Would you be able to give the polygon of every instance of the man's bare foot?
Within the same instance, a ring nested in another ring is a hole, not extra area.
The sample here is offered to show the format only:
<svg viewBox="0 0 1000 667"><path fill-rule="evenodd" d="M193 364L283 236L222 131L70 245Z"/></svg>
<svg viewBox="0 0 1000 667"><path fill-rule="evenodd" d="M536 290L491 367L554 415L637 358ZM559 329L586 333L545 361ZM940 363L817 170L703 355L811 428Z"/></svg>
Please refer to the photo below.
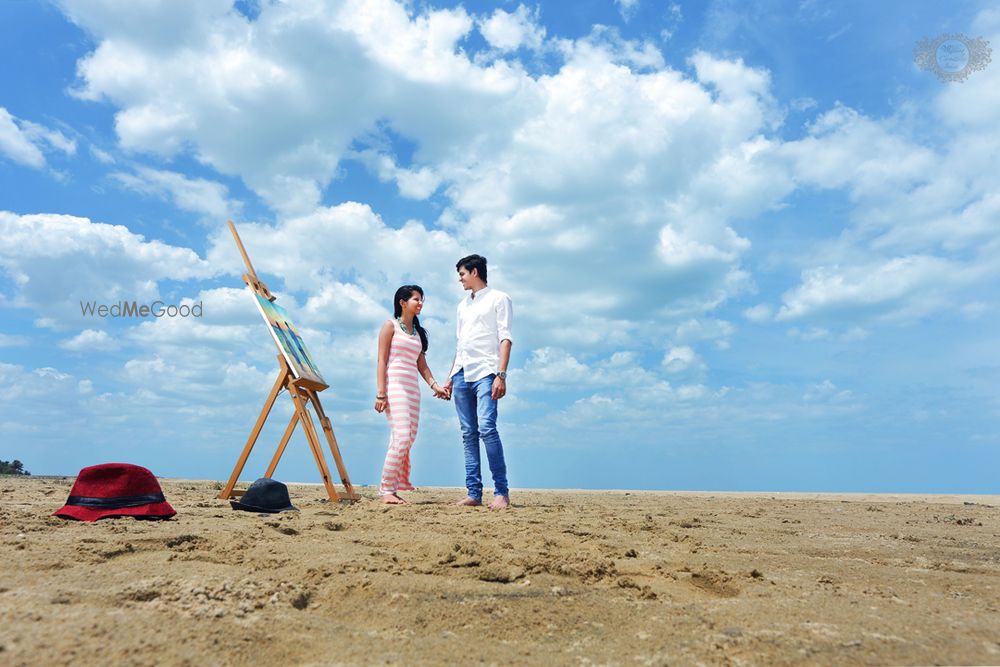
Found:
<svg viewBox="0 0 1000 667"><path fill-rule="evenodd" d="M490 510L500 510L507 509L510 505L509 500L507 496L498 495L494 497L494 499L489 506Z"/></svg>
<svg viewBox="0 0 1000 667"><path fill-rule="evenodd" d="M382 502L386 504L395 505L402 505L409 504L407 501L395 494L387 494L380 497Z"/></svg>
<svg viewBox="0 0 1000 667"><path fill-rule="evenodd" d="M456 506L479 506L483 503L481 501L471 497L470 495L465 498L460 500L455 503Z"/></svg>

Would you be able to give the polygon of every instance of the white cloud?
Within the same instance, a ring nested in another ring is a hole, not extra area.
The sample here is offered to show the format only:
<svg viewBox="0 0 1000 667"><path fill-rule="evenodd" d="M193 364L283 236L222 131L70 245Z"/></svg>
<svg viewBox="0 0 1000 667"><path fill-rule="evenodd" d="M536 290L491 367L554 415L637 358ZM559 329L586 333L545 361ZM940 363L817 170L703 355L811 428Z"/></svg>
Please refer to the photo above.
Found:
<svg viewBox="0 0 1000 667"><path fill-rule="evenodd" d="M664 356L662 361L662 365L666 372L673 374L687 373L693 370L704 370L704 364L692 348L688 346L674 346L667 351Z"/></svg>
<svg viewBox="0 0 1000 667"><path fill-rule="evenodd" d="M698 80L711 86L723 100L744 100L755 98L767 102L768 107L775 103L770 91L771 79L768 70L749 67L740 59L734 61L718 58L706 52L700 51L691 56L690 61L695 68Z"/></svg>
<svg viewBox="0 0 1000 667"><path fill-rule="evenodd" d="M951 128L962 133L973 132L977 134L995 131L1000 113L1000 73L995 65L991 63L982 70L975 72L963 84L943 86L941 92L933 99L934 108L939 118ZM1000 35L1000 22L996 20L997 12L986 10L979 14L977 24L980 28L978 35L985 35L988 41L995 46Z"/></svg>
<svg viewBox="0 0 1000 667"><path fill-rule="evenodd" d="M698 51L688 61L695 74L672 68L652 42L625 40L614 29L598 28L580 40L546 39L536 14L523 7L479 17L462 8L435 10L381 0L340 3L265 3L252 25L223 2L198 4L187 16L170 16L171 4L68 3L70 14L92 33L97 48L80 63L80 96L113 103L121 149L170 155L185 154L222 173L239 177L278 213L274 224L246 223L239 228L258 270L306 329L314 356L351 391L370 381L376 324L387 315L392 290L405 281L425 286L435 368L450 360L454 304L462 294L454 283L454 260L472 251L489 256L491 282L515 296L517 348L524 352L524 391L587 386L595 411L620 409L630 382L652 388L657 409L684 401L757 400L706 385L707 366L694 350L702 340L724 349L738 332L715 311L731 299L756 290L747 261L759 226L799 188L845 192L851 211L805 251L768 259L801 275L777 304L758 303L743 310L751 322L793 322L800 337L835 341L861 338L882 320L905 320L947 305L953 292L990 275L982 265L970 269L958 251L987 254L1000 204L990 159L996 146L972 133L951 152L926 146L903 117L875 119L843 106L821 111L797 142L772 136L788 106L775 101L769 72L752 64ZM254 378L274 360L244 291L205 290L204 322L156 321L134 327L123 338L142 350L127 368L134 380L172 369L208 391L227 345L226 376ZM397 229L385 223L376 203L340 201L336 177L344 159L361 160L378 179L395 184L401 196L443 206L438 220L412 220ZM151 169L123 175L130 186L213 216L233 205L221 184ZM242 262L225 230L208 239L206 261L185 248L145 248L152 257L165 253L197 280L217 272L242 273ZM2 257L24 303L42 304L44 276L11 253ZM122 270L123 291L156 292L158 281L178 274L145 266ZM537 76L514 56L517 48L545 51L562 62ZM990 121L937 101L951 131ZM493 49L470 57L464 41L477 27ZM119 263L121 254L97 249L96 263ZM813 100L797 100L791 108L804 113L815 107ZM804 394L801 386L788 390L789 406ZM396 156L393 136L413 149ZM186 343L198 352L187 361L179 355ZM814 220L801 221L814 233L825 233ZM85 264L83 249L67 265ZM337 203L319 206L324 192ZM138 236L128 243L152 247ZM650 341L653 320L660 338Z"/></svg>
<svg viewBox="0 0 1000 667"><path fill-rule="evenodd" d="M744 310L743 313L744 317L749 320L756 323L763 323L769 321L773 314L773 307L768 304L758 304Z"/></svg>
<svg viewBox="0 0 1000 667"><path fill-rule="evenodd" d="M592 386L595 381L595 376L592 370L564 350L549 348L540 348L532 351L531 357L525 367L525 372L529 377L529 382L533 383L555 385L577 385Z"/></svg>
<svg viewBox="0 0 1000 667"><path fill-rule="evenodd" d="M577 395L580 391L600 387L626 393L632 393L630 388L639 387L662 393L670 391L670 384L651 370L643 368L635 353L624 351L615 352L608 356L585 364L565 349L553 347L534 348L524 367L515 372L512 381L517 390L540 391L548 392L560 388L568 392L567 397Z"/></svg>
<svg viewBox="0 0 1000 667"><path fill-rule="evenodd" d="M115 158L110 153L95 146L91 145L89 148L91 153L97 160L103 164L111 164L115 163Z"/></svg>
<svg viewBox="0 0 1000 667"><path fill-rule="evenodd" d="M800 97L792 100L790 104L791 109L797 112L804 112L815 108L818 106L818 102L814 99L810 97Z"/></svg>
<svg viewBox="0 0 1000 667"><path fill-rule="evenodd" d="M804 271L802 284L782 296L784 303L776 315L776 320L783 321L819 314L841 314L849 312L870 310L875 312L902 315L921 314L936 304L935 300L941 298L941 290L959 281L968 280L969 269L943 259L927 256L898 257L871 266L839 267L819 267Z"/></svg>
<svg viewBox="0 0 1000 667"><path fill-rule="evenodd" d="M633 435L649 431L657 435L650 445L653 449L672 439L669 434L674 433L678 439L696 438L705 432L705 425L712 424L712 434L727 433L724 437L739 438L738 432L749 427L756 433L771 432L777 427L779 433L787 423L800 423L864 411L865 406L854 392L836 387L830 380L802 385L781 385L758 382L737 388L724 386L714 390L700 382L690 382L673 387L665 383L627 387L620 393L604 389L576 401L565 410L547 413L545 423L553 423L559 428L579 429L581 441L598 441L611 435L620 437L625 424ZM587 424L586 429L580 429L580 424Z"/></svg>
<svg viewBox="0 0 1000 667"><path fill-rule="evenodd" d="M213 460L220 467L231 465L234 456L233 443L243 442L261 400L261 388L269 386L274 379L240 362L225 362L216 355L204 356L191 347L172 358L156 357L126 362L114 375L113 391L102 391L102 382L49 367L33 368L0 363L0 433L31 434L34 450L49 471L71 473L93 463L95 455L104 460L128 460L155 468L159 474L181 474L193 458ZM87 433L86 447L64 448L66 432ZM58 461L49 460L37 451L59 451ZM166 473L174 458L185 461L176 470ZM273 411L275 416L288 413L284 402ZM102 375L115 370L102 358ZM210 431L214 436L206 440L202 435ZM53 423L61 424L59 429L51 429ZM164 458L156 452L171 452Z"/></svg>
<svg viewBox="0 0 1000 667"><path fill-rule="evenodd" d="M731 229L726 229L728 238L724 239L722 248L710 243L704 243L679 233L669 224L661 228L658 248L661 259L667 266L675 268L686 268L699 263L716 262L726 265L735 262L741 253L748 248L750 244L748 240L738 237Z"/></svg>
<svg viewBox="0 0 1000 667"><path fill-rule="evenodd" d="M11 276L16 287L13 303L18 306L35 308L52 327L64 324L79 325L85 317L81 310L80 302L112 303L121 300L153 300L158 294L157 281L168 278L175 280L197 279L213 276L217 272L191 249L172 246L156 240L149 241L121 226L93 222L85 218L54 214L21 215L0 211L0 267Z"/></svg>
<svg viewBox="0 0 1000 667"><path fill-rule="evenodd" d="M905 191L931 174L936 168L937 156L927 148L909 141L906 137L891 131L891 126L864 116L849 107L839 106L819 116L809 127L809 136L801 140L784 143L777 152L791 161L798 181L803 184L829 188L849 188L855 198L873 197L885 192Z"/></svg>
<svg viewBox="0 0 1000 667"><path fill-rule="evenodd" d="M586 59L595 54L601 53L617 64L640 70L665 68L665 62L663 55L655 44L649 40L640 41L623 38L618 28L598 24L593 26L589 35L578 40L556 40L555 45L567 61Z"/></svg>
<svg viewBox="0 0 1000 667"><path fill-rule="evenodd" d="M0 347L17 347L29 345L31 341L28 337L23 336L0 333Z"/></svg>
<svg viewBox="0 0 1000 667"><path fill-rule="evenodd" d="M47 146L51 150L55 150L70 156L75 155L77 146L76 141L65 136L63 133L29 121L21 121L22 131L25 136L36 145L42 144Z"/></svg>
<svg viewBox="0 0 1000 667"><path fill-rule="evenodd" d="M677 393L678 398L682 400L691 400L703 398L708 393L708 389L703 385L697 384L695 385L683 385L678 388Z"/></svg>
<svg viewBox="0 0 1000 667"><path fill-rule="evenodd" d="M232 325L244 326L250 324L257 324L258 316L254 308L247 308L248 304L252 305L253 301L249 287L224 287L203 290L183 301L193 303L203 303L203 316L200 321L207 324ZM230 269L233 267L220 267L220 269L226 268Z"/></svg>
<svg viewBox="0 0 1000 667"><path fill-rule="evenodd" d="M673 2L667 6L664 19L667 27L661 30L660 35L661 39L665 41L669 40L675 34L683 20L683 14L681 6L677 3Z"/></svg>
<svg viewBox="0 0 1000 667"><path fill-rule="evenodd" d="M185 3L184 11L178 11L177 3L171 0L146 0L137 6L122 6L113 0L59 0L59 4L70 19L90 31L100 33L112 41L132 39L147 45L151 50L160 52L181 46L193 46L210 36L213 26L210 20L229 11L232 5L231 0L201 0ZM128 67L132 61L121 62L122 67Z"/></svg>
<svg viewBox="0 0 1000 667"><path fill-rule="evenodd" d="M702 319L690 319L681 323L677 326L675 335L678 342L695 342L705 340L714 340L717 346L723 349L728 348L728 340L736 331L735 327L730 323L724 320L708 318Z"/></svg>
<svg viewBox="0 0 1000 667"><path fill-rule="evenodd" d="M247 325L217 324L211 321L203 322L193 318L169 317L142 320L128 332L129 339L142 344L144 348L161 351L166 348L182 348L196 343L201 351L207 351L212 349L231 348L245 343L256 335L257 328ZM244 304L247 315L253 315L253 304L248 296Z"/></svg>
<svg viewBox="0 0 1000 667"><path fill-rule="evenodd" d="M964 317L969 320L976 320L982 317L983 315L991 310L990 304L980 301L977 301L964 304L959 308Z"/></svg>
<svg viewBox="0 0 1000 667"><path fill-rule="evenodd" d="M19 164L39 169L45 167L46 161L43 150L48 151L56 150L68 155L73 155L76 150L76 143L58 131L27 121L15 118L4 107L0 107L0 154Z"/></svg>
<svg viewBox="0 0 1000 667"><path fill-rule="evenodd" d="M408 79L427 83L458 82L461 77L476 73L470 61L463 55L456 52L456 44L473 28L473 21L464 8L429 10L412 18L404 6L390 0L351 0L331 17L333 25L340 29L353 34L366 51L367 55L388 69Z"/></svg>
<svg viewBox="0 0 1000 667"><path fill-rule="evenodd" d="M367 290L375 289L373 296L411 281L433 289L429 296L435 299L448 292L454 293L456 304L460 294L454 290L455 261L463 255L462 249L454 238L444 231L428 229L419 223L411 222L398 229L390 228L366 205L351 202L332 207L318 209L310 215L285 220L274 226L249 223L238 225L238 231L257 271L282 277L289 289L311 291L329 282L329 276L343 272L351 273L357 286ZM213 237L208 253L208 263L241 274L243 264L230 235L226 232Z"/></svg>
<svg viewBox="0 0 1000 667"><path fill-rule="evenodd" d="M340 281L347 267L395 266L384 279L361 267L356 287L378 303L397 275L453 264L455 257L475 250L488 256L496 276L534 312L554 312L559 299L549 289L569 267L585 265L600 248L603 266L580 277L581 317L594 325L584 336L607 329L619 340L635 326L619 326L645 302L644 284L663 291L659 313L686 318L702 314L749 288L749 275L739 266L750 242L733 231L732 220L772 206L789 188L787 175L771 181L762 176L761 161L774 159L775 148L759 136L775 113L766 72L701 53L694 57L698 79L669 68L653 43L628 41L612 29L598 28L584 38L553 43L565 62L554 74L530 77L517 61L473 62L459 45L477 23L503 46L536 44L542 37L530 11L523 7L477 20L463 9L419 11L387 0L330 5L266 4L252 26L221 3L199 6L197 19L163 19L170 36L148 36L143 21L167 11L162 5L132 6L111 17L107 4L68 3L69 14L93 33L98 47L80 63L81 95L118 104L117 131L123 148L171 155L183 150L224 173L238 175L279 212L284 238L273 239L273 257L296 258L268 266L299 290ZM422 200L439 191L451 203L438 222L447 232L429 232L420 224L392 234L379 220L364 227L375 238L355 239L350 229L319 221L338 207L318 208L320 196L345 156L363 158L380 179L395 182L402 196ZM416 146L406 166L372 136L383 126ZM199 187L188 206L218 213L225 204L224 191ZM173 198L187 182L170 187L147 171L135 186ZM382 245L406 239L401 256L379 251ZM451 282L435 269L435 292Z"/></svg>
<svg viewBox="0 0 1000 667"><path fill-rule="evenodd" d="M513 51L521 47L532 49L538 49L542 46L546 32L544 27L537 24L537 16L532 16L526 6L521 3L513 13L498 8L490 17L479 21L479 30L490 45L495 48L502 51Z"/></svg>
<svg viewBox="0 0 1000 667"><path fill-rule="evenodd" d="M995 279L1000 272L997 256L1000 238L995 222L1000 210L1000 174L995 165L1000 143L1000 119L1000 97L996 93L1000 79L995 68L987 68L961 85L944 87L923 110L904 103L893 116L877 119L840 105L818 116L809 126L806 138L777 145L770 156L779 162L786 160L798 188L842 189L853 207L838 236L817 243L797 261L803 266L801 283L784 294L778 320L822 319L821 329L842 330L840 340L861 340L876 323L913 321L952 307L963 291ZM940 130L933 140L926 133L927 122ZM1000 37L995 25L992 34Z"/></svg>
<svg viewBox="0 0 1000 667"><path fill-rule="evenodd" d="M15 122L14 118L4 109L0 107L0 151L10 159L18 163L37 168L45 166L45 159L40 149L27 139Z"/></svg>
<svg viewBox="0 0 1000 667"><path fill-rule="evenodd" d="M228 199L228 189L220 183L199 178L189 178L180 173L137 166L135 173L117 172L110 175L125 187L138 193L159 198L171 202L180 209L200 214L213 219L217 223L227 218L237 217L242 208L242 204Z"/></svg>
<svg viewBox="0 0 1000 667"><path fill-rule="evenodd" d="M59 347L70 351L79 352L105 352L118 350L121 345L105 331L99 330L87 329L72 338L63 341L59 343Z"/></svg>
<svg viewBox="0 0 1000 667"><path fill-rule="evenodd" d="M456 281L455 261L467 253L450 234L411 222L398 229L390 228L367 205L348 203L321 209L311 215L285 220L275 225L243 223L236 226L256 270L282 304L293 315L328 382L335 376L342 386L366 387L373 368L378 325L391 314L392 296L399 285L415 283L421 285L427 298L421 320L430 337L429 362L437 374L444 374L453 354L454 311L462 292ZM243 263L227 231L211 238L207 262L236 276L243 271ZM248 296L236 290L225 292L226 312L243 310L256 319ZM218 308L214 303L221 295L205 296L206 325L211 324ZM239 340L255 337L256 323ZM274 355L269 349L266 355L253 358L264 363ZM223 323L235 322L227 314ZM162 324L158 322L152 330L158 331Z"/></svg>
<svg viewBox="0 0 1000 667"><path fill-rule="evenodd" d="M576 44L559 73L539 79L537 90L545 106L519 128L503 151L470 155L467 168L444 174L455 182L447 192L470 220L463 237L497 245L501 257L509 256L516 288L534 302L550 300L534 288L549 263L554 270L542 284L560 280L558 266L593 266L595 253L600 253L600 270L577 274L575 287L581 294L581 304L597 316L610 317L637 309L646 299L639 285L655 286L670 311L685 314L702 313L745 289L747 276L737 268L749 244L727 225L735 213L753 209L740 200L730 210L718 207L731 192L705 186L694 195L684 192L692 174L704 174L704 182L735 184L736 179L712 177L731 153L749 161L746 142L753 140L763 113L753 110L762 98L713 100L707 90L669 69L639 74L617 63L614 44L597 39ZM754 206L769 207L774 197L763 197Z"/></svg>
<svg viewBox="0 0 1000 667"><path fill-rule="evenodd" d="M614 0L623 19L627 22L633 17L638 10L640 4L640 0Z"/></svg>
<svg viewBox="0 0 1000 667"><path fill-rule="evenodd" d="M65 383L71 376L50 367L38 368L30 371L19 365L0 363L0 400L5 402L16 398L33 399L44 396L47 391Z"/></svg>
<svg viewBox="0 0 1000 667"><path fill-rule="evenodd" d="M310 212L354 140L388 118L403 135L425 138L430 132L450 147L462 146L483 122L496 121L501 127L506 106L498 95L516 90L520 77L504 62L482 68L475 65L455 46L474 26L464 9L428 11L412 17L402 5L386 0L333 4L276 3L265 6L252 26L224 2L202 3L184 20L162 16L170 11L161 3L147 3L113 11L104 3L66 2L70 16L93 33L99 46L78 65L82 83L78 94L88 99L107 99L120 106L115 125L122 147L170 156L191 146L199 159L226 174L236 174L285 215ZM156 36L150 34L149 25L157 25ZM456 105L454 95L465 97Z"/></svg>
<svg viewBox="0 0 1000 667"><path fill-rule="evenodd" d="M803 330L797 327L794 327L788 330L787 335L807 341L824 340L830 338L831 334L829 330L823 327L813 327Z"/></svg>
<svg viewBox="0 0 1000 667"><path fill-rule="evenodd" d="M315 323L341 323L350 322L371 326L376 326L385 319L392 316L391 297L383 303L379 303L356 284L333 282L318 287L316 291L306 302L302 310Z"/></svg>
<svg viewBox="0 0 1000 667"><path fill-rule="evenodd" d="M813 402L823 401L838 402L845 402L853 400L855 397L851 391L839 389L835 384L828 379L822 382L808 387L803 395L803 400Z"/></svg>
<svg viewBox="0 0 1000 667"><path fill-rule="evenodd" d="M428 198L437 190L441 183L440 175L432 168L425 166L418 169L410 169L399 167L391 155L381 154L373 150L365 150L357 153L357 157L363 161L371 171L375 173L382 182L395 182L401 196L416 200L423 200Z"/></svg>
<svg viewBox="0 0 1000 667"><path fill-rule="evenodd" d="M868 330L862 327L855 326L848 329L844 333L840 335L840 340L843 342L854 342L862 340L868 337L870 333Z"/></svg>

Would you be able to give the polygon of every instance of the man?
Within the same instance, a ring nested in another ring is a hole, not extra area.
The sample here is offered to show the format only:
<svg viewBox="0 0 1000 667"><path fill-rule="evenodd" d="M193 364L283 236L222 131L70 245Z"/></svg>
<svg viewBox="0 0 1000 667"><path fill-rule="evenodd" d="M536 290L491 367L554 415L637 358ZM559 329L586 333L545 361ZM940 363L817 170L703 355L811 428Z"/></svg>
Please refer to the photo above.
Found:
<svg viewBox="0 0 1000 667"><path fill-rule="evenodd" d="M457 502L458 506L478 506L482 504L483 483L481 478L480 437L485 447L494 486L494 498L489 508L500 510L509 507L509 494L502 443L496 427L497 403L506 393L506 379L511 347L512 302L508 294L487 286L487 259L479 255L469 255L456 263L460 284L472 293L457 306L457 343L455 359L444 388L454 399L461 427L465 458L467 497Z"/></svg>

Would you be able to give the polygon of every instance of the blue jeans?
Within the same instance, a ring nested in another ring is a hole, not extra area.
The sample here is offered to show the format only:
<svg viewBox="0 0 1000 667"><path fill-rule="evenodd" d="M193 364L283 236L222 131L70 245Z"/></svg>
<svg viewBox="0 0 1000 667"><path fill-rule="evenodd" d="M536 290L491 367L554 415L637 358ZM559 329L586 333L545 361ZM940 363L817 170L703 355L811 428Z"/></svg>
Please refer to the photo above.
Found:
<svg viewBox="0 0 1000 667"><path fill-rule="evenodd" d="M508 488L505 462L501 440L496 427L497 411L497 401L491 397L494 374L468 384L464 378L464 368L453 376L452 395L458 415L461 428L464 448L466 477L466 486L470 497L478 500L482 500L483 486L481 476L480 437L484 445L494 483L494 495L508 496Z"/></svg>

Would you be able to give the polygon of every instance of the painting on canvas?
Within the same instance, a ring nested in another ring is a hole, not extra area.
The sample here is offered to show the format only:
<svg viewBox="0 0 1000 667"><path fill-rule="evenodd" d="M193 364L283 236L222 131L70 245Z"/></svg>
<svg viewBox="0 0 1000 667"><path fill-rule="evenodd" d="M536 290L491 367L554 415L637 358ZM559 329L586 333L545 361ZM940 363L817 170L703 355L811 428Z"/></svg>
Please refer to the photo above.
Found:
<svg viewBox="0 0 1000 667"><path fill-rule="evenodd" d="M302 338L293 323L291 318L285 309L275 303L270 301L251 290L260 312L268 326L274 340L296 378L304 378L314 382L326 385Z"/></svg>

